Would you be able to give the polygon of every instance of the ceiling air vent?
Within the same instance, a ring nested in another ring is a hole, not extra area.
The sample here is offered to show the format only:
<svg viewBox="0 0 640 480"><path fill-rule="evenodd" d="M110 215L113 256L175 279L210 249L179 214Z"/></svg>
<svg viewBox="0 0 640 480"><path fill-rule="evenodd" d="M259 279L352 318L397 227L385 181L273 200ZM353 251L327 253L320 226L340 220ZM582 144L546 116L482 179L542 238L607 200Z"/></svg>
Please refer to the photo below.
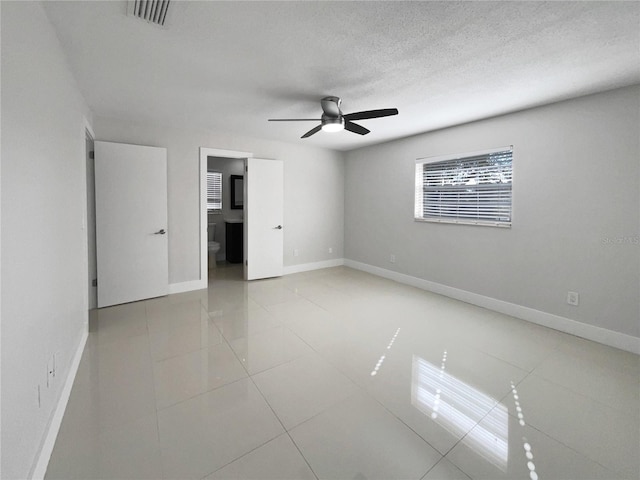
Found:
<svg viewBox="0 0 640 480"><path fill-rule="evenodd" d="M165 26L170 0L130 0L128 3L128 13L129 15L159 26Z"/></svg>

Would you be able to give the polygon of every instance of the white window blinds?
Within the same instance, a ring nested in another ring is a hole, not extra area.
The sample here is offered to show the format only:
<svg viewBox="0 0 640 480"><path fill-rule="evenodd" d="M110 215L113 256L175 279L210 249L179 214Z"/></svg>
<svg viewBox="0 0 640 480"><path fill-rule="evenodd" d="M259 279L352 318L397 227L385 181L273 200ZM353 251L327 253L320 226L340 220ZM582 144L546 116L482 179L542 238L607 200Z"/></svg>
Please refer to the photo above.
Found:
<svg viewBox="0 0 640 480"><path fill-rule="evenodd" d="M207 211L218 211L222 210L222 172L207 171Z"/></svg>
<svg viewBox="0 0 640 480"><path fill-rule="evenodd" d="M420 159L416 161L415 220L457 223L468 223L482 225L511 226L512 172L512 146L481 152L451 156Z"/></svg>

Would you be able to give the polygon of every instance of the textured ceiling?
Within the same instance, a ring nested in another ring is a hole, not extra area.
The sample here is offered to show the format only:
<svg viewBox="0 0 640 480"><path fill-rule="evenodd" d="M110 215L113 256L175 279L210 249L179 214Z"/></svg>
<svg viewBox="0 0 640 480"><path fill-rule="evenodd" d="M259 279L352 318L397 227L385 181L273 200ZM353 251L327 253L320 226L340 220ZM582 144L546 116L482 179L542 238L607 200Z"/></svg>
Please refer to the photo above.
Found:
<svg viewBox="0 0 640 480"><path fill-rule="evenodd" d="M542 104L640 82L640 3L636 2L264 2L173 2L165 30L126 16L126 1L45 1L46 12L55 27L81 89L94 114L135 121L244 134L249 136L346 150ZM358 122L372 131L365 137L348 132L321 133L303 140L298 137L315 125L310 122L291 123L267 122L268 118L320 118L320 98L329 95L341 96L343 112L396 107L401 113L397 116Z"/></svg>

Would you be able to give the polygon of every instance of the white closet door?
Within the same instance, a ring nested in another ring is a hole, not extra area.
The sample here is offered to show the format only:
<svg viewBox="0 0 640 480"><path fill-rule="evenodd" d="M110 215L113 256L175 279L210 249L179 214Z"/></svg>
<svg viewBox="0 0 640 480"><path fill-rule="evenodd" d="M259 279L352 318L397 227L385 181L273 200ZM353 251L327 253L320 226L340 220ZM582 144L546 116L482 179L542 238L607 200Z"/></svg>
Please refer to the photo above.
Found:
<svg viewBox="0 0 640 480"><path fill-rule="evenodd" d="M283 162L279 160L270 160L254 158L248 158L244 186L246 194L245 212L245 222L246 276L247 280L282 276L283 270L283 239L285 226L283 222L283 207L284 191Z"/></svg>
<svg viewBox="0 0 640 480"><path fill-rule="evenodd" d="M98 282L98 308L166 295L168 290L167 180L167 149L161 148L95 141L95 146L97 266Z"/></svg>

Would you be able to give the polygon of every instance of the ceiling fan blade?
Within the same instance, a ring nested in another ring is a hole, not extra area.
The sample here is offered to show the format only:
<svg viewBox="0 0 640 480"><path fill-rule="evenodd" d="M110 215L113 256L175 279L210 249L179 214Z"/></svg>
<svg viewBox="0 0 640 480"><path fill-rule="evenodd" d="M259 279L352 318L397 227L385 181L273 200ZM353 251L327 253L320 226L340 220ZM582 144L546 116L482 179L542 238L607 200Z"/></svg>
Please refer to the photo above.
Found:
<svg viewBox="0 0 640 480"><path fill-rule="evenodd" d="M318 125L303 135L301 138L306 138L311 136L320 131L322 127L322 125Z"/></svg>
<svg viewBox="0 0 640 480"><path fill-rule="evenodd" d="M321 104L324 114L330 117L339 117L341 113L340 108L341 99L338 97L329 96L331 97L326 97L321 100Z"/></svg>
<svg viewBox="0 0 640 480"><path fill-rule="evenodd" d="M364 111L347 114L342 116L347 120L358 120L376 118L384 117L388 116L397 115L399 111L395 108L390 109L383 109Z"/></svg>
<svg viewBox="0 0 640 480"><path fill-rule="evenodd" d="M362 135L366 135L366 134L370 133L370 130L362 126L352 122L348 120L345 120L345 123L344 128L349 131Z"/></svg>
<svg viewBox="0 0 640 480"><path fill-rule="evenodd" d="M268 119L268 121L317 121L315 122L319 121L317 118L315 119Z"/></svg>

